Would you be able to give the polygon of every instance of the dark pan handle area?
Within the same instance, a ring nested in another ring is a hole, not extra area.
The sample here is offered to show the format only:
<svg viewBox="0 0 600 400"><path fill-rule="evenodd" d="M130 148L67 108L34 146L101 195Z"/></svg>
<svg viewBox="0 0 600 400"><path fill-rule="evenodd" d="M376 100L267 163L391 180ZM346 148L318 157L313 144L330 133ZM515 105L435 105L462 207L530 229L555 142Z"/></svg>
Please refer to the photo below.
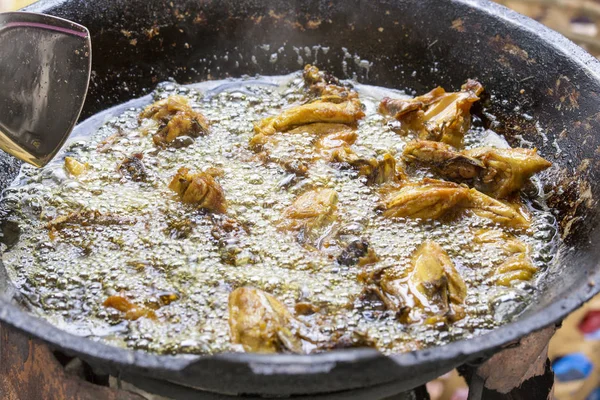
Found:
<svg viewBox="0 0 600 400"><path fill-rule="evenodd" d="M116 104L149 93L157 83L172 78L181 83L258 74L285 74L300 69L304 63L315 63L341 77L354 77L361 82L424 92L437 85L457 89L468 77L480 80L488 90L483 109L496 131L504 134L512 145L535 146L556 165L542 176L550 205L556 209L564 244L534 304L516 321L486 335L440 347L389 357L365 350L343 351L311 356L228 354L208 357L162 356L119 349L66 334L2 299L9 289L0 274L0 320L88 361L94 366L131 380L146 378L167 380L220 393L285 394L339 392L355 388L380 387L393 383L397 389L409 389L464 362L488 356L502 345L558 321L599 291L600 215L597 199L600 194L600 137L596 133L600 127L600 63L577 46L538 23L487 1L463 0L358 0L342 1L318 0L173 0L169 2L142 0L43 0L26 9L67 18L86 26L91 31L94 56L92 79L83 114L85 118ZM14 179L17 165L9 159L1 158L0 188Z"/></svg>

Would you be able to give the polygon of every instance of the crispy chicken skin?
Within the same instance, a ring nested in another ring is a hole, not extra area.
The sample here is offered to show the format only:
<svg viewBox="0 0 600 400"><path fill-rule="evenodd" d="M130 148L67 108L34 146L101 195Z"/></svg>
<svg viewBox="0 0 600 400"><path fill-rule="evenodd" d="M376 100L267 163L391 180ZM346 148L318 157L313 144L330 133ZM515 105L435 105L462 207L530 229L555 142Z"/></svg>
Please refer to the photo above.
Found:
<svg viewBox="0 0 600 400"><path fill-rule="evenodd" d="M489 219L502 225L519 229L526 229L530 224L529 216L519 207L494 199L474 189L469 189L464 186L449 182L431 179L425 179L420 182L408 182L395 191L389 194L383 205L383 215L387 217L401 217L429 219L437 219L453 210L467 210L483 218Z"/></svg>
<svg viewBox="0 0 600 400"><path fill-rule="evenodd" d="M212 212L223 213L226 211L227 207L226 201L222 187L219 184L212 176L205 172L191 173L188 168L182 167L178 171L169 184L169 188L178 194L184 203L195 204L199 207Z"/></svg>
<svg viewBox="0 0 600 400"><path fill-rule="evenodd" d="M154 143L158 146L165 146L173 142L177 137L184 136L196 137L208 134L208 123L203 115L195 111L190 107L186 98L176 95L172 95L165 99L156 102L150 105L143 110L139 117L140 120L150 118L160 123L157 133L153 137Z"/></svg>
<svg viewBox="0 0 600 400"><path fill-rule="evenodd" d="M291 230L297 230L301 229L310 230L321 227L331 222L335 219L336 205L338 200L337 191L330 189L322 189L307 192L296 199L289 207L284 210L282 227Z"/></svg>
<svg viewBox="0 0 600 400"><path fill-rule="evenodd" d="M448 212L457 208L469 198L469 189L465 187L449 182L430 179L426 179L421 182L410 182L403 185L399 190L392 192L388 198L384 203L384 216L389 217L403 217L429 219L438 219Z"/></svg>
<svg viewBox="0 0 600 400"><path fill-rule="evenodd" d="M464 282L447 253L436 243L432 241L426 241L416 250L411 259L411 269L408 276L394 267L388 268L382 273L379 283L379 287L375 289L375 293L382 299L387 308L397 313L403 322L411 322L408 315L412 309L418 308L425 313L428 322L435 322L443 319L454 321L464 317L464 311L461 306L466 298L467 288Z"/></svg>
<svg viewBox="0 0 600 400"><path fill-rule="evenodd" d="M423 95L408 99L392 99L388 97L383 99L379 106L380 113L390 116L400 121L406 114L426 108L439 101L448 93L441 87L438 87Z"/></svg>
<svg viewBox="0 0 600 400"><path fill-rule="evenodd" d="M478 81L469 80L462 86L461 91L448 93L443 89L439 87L424 95L409 100L384 98L380 104L379 109L381 113L391 116L403 123L403 130L407 132L414 131L422 139L444 142L455 147L461 147L465 133L470 129L471 123L470 109L473 103L479 100L479 96L483 91L483 87Z"/></svg>
<svg viewBox="0 0 600 400"><path fill-rule="evenodd" d="M244 351L262 353L275 353L283 350L295 353L302 353L302 343L298 335L298 322L284 305L273 296L258 289L247 287L243 287L235 290L230 294L228 303L229 313L229 324L232 343L243 345Z"/></svg>
<svg viewBox="0 0 600 400"><path fill-rule="evenodd" d="M500 230L490 229L481 229L475 232L474 244L480 246L491 246L501 250L501 251L507 258L496 267L490 279L493 283L503 286L511 286L514 282L530 280L539 269L534 265L530 255L530 247L510 234Z"/></svg>
<svg viewBox="0 0 600 400"><path fill-rule="evenodd" d="M479 181L478 188L496 198L504 198L521 189L532 176L537 173L549 168L552 164L537 154L537 149L524 149L520 148L508 149L499 149L486 147L463 151L465 156L481 161L485 167L480 177Z"/></svg>

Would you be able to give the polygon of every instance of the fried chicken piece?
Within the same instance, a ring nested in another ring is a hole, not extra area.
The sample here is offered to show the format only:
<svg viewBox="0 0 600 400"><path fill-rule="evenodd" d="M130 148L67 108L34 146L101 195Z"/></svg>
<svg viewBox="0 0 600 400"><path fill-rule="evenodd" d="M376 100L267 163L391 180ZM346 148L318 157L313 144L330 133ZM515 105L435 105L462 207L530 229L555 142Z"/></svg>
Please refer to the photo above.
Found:
<svg viewBox="0 0 600 400"><path fill-rule="evenodd" d="M393 191L383 203L383 215L387 217L401 217L431 219L437 219L453 210L468 210L482 218L486 218L505 226L520 229L526 229L530 224L530 219L525 211L516 205L508 204L492 198L474 189L469 189L464 186L449 182L430 179L425 179L420 182L411 182L404 184L399 190Z"/></svg>
<svg viewBox="0 0 600 400"><path fill-rule="evenodd" d="M445 314L449 311L450 304L454 304L458 305L463 303L467 293L467 289L465 283L447 254L438 244L432 241L426 241L419 248L413 256L411 261L414 268L408 279L408 284L412 294L416 297L418 301L423 307L436 308L441 312Z"/></svg>
<svg viewBox="0 0 600 400"><path fill-rule="evenodd" d="M443 143L419 140L408 143L404 150L403 157L408 161L418 161L424 163L431 164L436 171L447 178L455 180L474 180L474 186L479 190L497 198L504 198L521 189L532 175L553 165L538 155L536 150L522 149L499 149L486 147L463 151L458 151Z"/></svg>
<svg viewBox="0 0 600 400"><path fill-rule="evenodd" d="M332 153L337 152L339 148L354 143L357 137L355 128L344 124L324 123L314 123L297 127L288 131L284 134L268 136L258 135L259 141L250 141L255 150L260 150L259 159L263 162L275 162L282 166L285 170L298 176L304 176L308 171L310 164L320 158L330 159ZM307 144L311 147L302 148L297 151L293 148L289 148L290 142L294 143L294 135L314 137L314 150L311 143Z"/></svg>
<svg viewBox="0 0 600 400"><path fill-rule="evenodd" d="M499 265L495 269L491 277L491 281L499 285L505 286L509 286L515 281L529 281L538 270L534 264L530 256L530 247L510 234L499 230L480 229L475 234L474 243L478 245L492 246L500 250L507 258Z"/></svg>
<svg viewBox="0 0 600 400"><path fill-rule="evenodd" d="M109 297L103 302L103 306L108 308L112 308L124 313L124 318L128 320L132 320L134 321L142 317L153 319L157 319L154 311L143 306L139 306L133 303L123 296L119 295L114 295Z"/></svg>
<svg viewBox="0 0 600 400"><path fill-rule="evenodd" d="M246 352L269 353L275 353L281 351L288 351L294 353L302 353L302 343L298 333L299 323L289 311L284 304L271 295L258 289L247 287L235 289L230 295L228 304L229 312L229 324L232 343L241 344Z"/></svg>
<svg viewBox="0 0 600 400"><path fill-rule="evenodd" d="M411 322L409 315L412 310L418 308L424 313L429 323L439 321L440 318L451 321L455 321L464 317L464 311L461 306L466 298L467 290L465 283L447 254L436 242L426 241L416 250L411 259L411 269L409 273L393 267L384 270L374 291L384 303L387 309L394 311L402 322ZM433 313L433 316L426 316Z"/></svg>
<svg viewBox="0 0 600 400"><path fill-rule="evenodd" d="M184 136L196 137L208 134L208 123L203 115L193 110L189 105L188 100L184 97L176 95L172 95L165 99L155 102L144 109L138 119L150 118L160 123L158 131L153 137L154 143L158 146L165 146L173 142L177 137Z"/></svg>
<svg viewBox="0 0 600 400"><path fill-rule="evenodd" d="M82 163L75 159L75 158L67 156L68 157L65 157L64 163L65 167L70 174L77 177L78 176L82 175L89 167L90 166L86 163Z"/></svg>
<svg viewBox="0 0 600 400"><path fill-rule="evenodd" d="M485 167L480 176L478 188L496 198L504 198L521 189L530 178L535 174L549 168L552 164L537 154L537 149L524 149L520 148L510 149L500 149L488 147L484 147L465 151L462 153L467 157L479 160Z"/></svg>
<svg viewBox="0 0 600 400"><path fill-rule="evenodd" d="M408 143L405 147L403 153L403 158L408 162L414 162L416 161L432 165L437 172L446 177L453 180L467 180L477 178L485 166L482 162L475 158L469 157L456 150L449 145L441 142L422 140L416 140Z"/></svg>
<svg viewBox="0 0 600 400"><path fill-rule="evenodd" d="M349 146L343 145L327 152L325 158L329 162L337 164L343 168L351 168L357 171L359 176L363 176L367 178L367 184L369 185L384 184L382 183L397 181L402 174L399 174L396 167L396 161L394 157L388 153L379 159L360 156Z"/></svg>
<svg viewBox="0 0 600 400"><path fill-rule="evenodd" d="M441 217L448 212L454 209L458 209L469 197L469 189L454 183L430 179L425 179L421 182L410 182L405 184L398 190L392 193L384 203L384 216L389 217L403 217L429 219L436 219Z"/></svg>
<svg viewBox="0 0 600 400"><path fill-rule="evenodd" d="M467 201L463 201L463 207L469 210L475 214L483 218L489 219L501 225L517 229L526 229L530 226L531 220L529 215L523 208L516 204L510 204L495 199L482 193L475 189L470 189Z"/></svg>
<svg viewBox="0 0 600 400"><path fill-rule="evenodd" d="M278 132L286 132L297 126L318 123L330 123L354 125L365 115L362 109L361 103L357 98L339 103L334 103L321 100L318 100L285 110L279 115L268 117L257 123L254 128L255 135L250 144L254 146L264 140L264 136L271 136Z"/></svg>
<svg viewBox="0 0 600 400"><path fill-rule="evenodd" d="M169 188L178 194L184 203L195 204L200 208L213 212L219 213L223 213L227 210L227 205L223 190L219 184L212 176L205 172L191 173L188 168L182 167L178 171L169 184Z"/></svg>
<svg viewBox="0 0 600 400"><path fill-rule="evenodd" d="M140 182L146 180L147 174L143 161L143 153L137 153L127 157L118 165L117 169L123 176L136 182Z"/></svg>
<svg viewBox="0 0 600 400"><path fill-rule="evenodd" d="M367 176L367 184L371 185L382 184L388 182L396 181L398 177L396 167L396 161L394 157L387 153L380 159L373 158L365 161L360 160L354 163L358 168L359 176Z"/></svg>
<svg viewBox="0 0 600 400"><path fill-rule="evenodd" d="M348 87L342 85L336 77L326 72L321 71L316 67L308 64L304 67L303 76L305 84L309 89L312 94L318 96L322 100L339 103L352 98L357 98L359 95Z"/></svg>
<svg viewBox="0 0 600 400"><path fill-rule="evenodd" d="M330 189L321 189L307 192L296 199L283 213L284 220L282 226L287 229L292 230L297 230L302 229L308 231L321 227L335 220L336 205L338 200L337 191Z"/></svg>
<svg viewBox="0 0 600 400"><path fill-rule="evenodd" d="M380 104L379 111L383 114L389 115L403 123L403 130L416 132L421 139L439 141L458 147L462 146L463 138L466 132L470 129L471 121L470 109L473 103L479 100L479 95L483 92L483 88L479 82L469 79L462 87L460 92L454 92L448 93L439 87L424 95L409 100L384 98Z"/></svg>
<svg viewBox="0 0 600 400"><path fill-rule="evenodd" d="M446 92L442 87L438 87L423 95L408 99L393 99L386 97L382 100L379 106L379 111L381 114L388 115L398 120L402 120L407 114L415 111L422 110L439 101L448 94Z"/></svg>

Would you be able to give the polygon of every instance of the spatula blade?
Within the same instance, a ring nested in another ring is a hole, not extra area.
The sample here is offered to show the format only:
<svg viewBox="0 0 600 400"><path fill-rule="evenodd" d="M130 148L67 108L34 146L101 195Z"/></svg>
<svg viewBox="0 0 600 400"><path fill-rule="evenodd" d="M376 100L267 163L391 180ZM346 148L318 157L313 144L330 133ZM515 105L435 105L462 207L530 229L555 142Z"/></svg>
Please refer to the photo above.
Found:
<svg viewBox="0 0 600 400"><path fill-rule="evenodd" d="M63 19L41 14L18 12L0 13L0 149L24 161L39 167L47 164L58 151L69 135L77 121L84 103L91 72L91 44L89 32L85 27Z"/></svg>

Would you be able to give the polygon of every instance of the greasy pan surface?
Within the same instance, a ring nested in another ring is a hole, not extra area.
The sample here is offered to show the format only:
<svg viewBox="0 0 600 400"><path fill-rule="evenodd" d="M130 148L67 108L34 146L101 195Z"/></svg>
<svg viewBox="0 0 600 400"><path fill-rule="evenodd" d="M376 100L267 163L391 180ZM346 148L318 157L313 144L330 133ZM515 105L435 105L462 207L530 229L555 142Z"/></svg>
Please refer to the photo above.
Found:
<svg viewBox="0 0 600 400"><path fill-rule="evenodd" d="M197 1L152 2L133 0L119 1L99 0L94 2L74 1L42 1L28 9L60 16L87 26L92 35L94 72L84 112L84 117L149 92L155 84L172 76L181 83L258 73L268 75L288 73L302 68L299 62L315 62L315 45L331 48L327 53L319 52L316 63L341 77L355 77L361 82L390 87L415 89L419 94L437 85L455 89L468 77L479 79L492 97L485 109L496 116L495 130L504 134L512 145L536 146L556 166L542 175L549 204L556 209L564 244L543 285L539 297L518 321L483 336L437 348L389 357L367 350L342 351L310 356L227 354L207 357L161 356L115 348L64 333L17 308L0 269L0 320L42 339L95 365L132 381L141 376L164 379L217 392L279 394L332 392L396 382L394 389L408 389L465 362L489 355L499 346L559 320L597 292L600 212L597 205L600 137L594 135L599 126L597 99L600 89L600 66L597 61L561 36L528 19L485 1L355 1L334 3L327 1L251 1L247 2ZM2 158L2 188L14 178L17 167L14 161ZM282 46L277 62L269 63L269 55Z"/></svg>

